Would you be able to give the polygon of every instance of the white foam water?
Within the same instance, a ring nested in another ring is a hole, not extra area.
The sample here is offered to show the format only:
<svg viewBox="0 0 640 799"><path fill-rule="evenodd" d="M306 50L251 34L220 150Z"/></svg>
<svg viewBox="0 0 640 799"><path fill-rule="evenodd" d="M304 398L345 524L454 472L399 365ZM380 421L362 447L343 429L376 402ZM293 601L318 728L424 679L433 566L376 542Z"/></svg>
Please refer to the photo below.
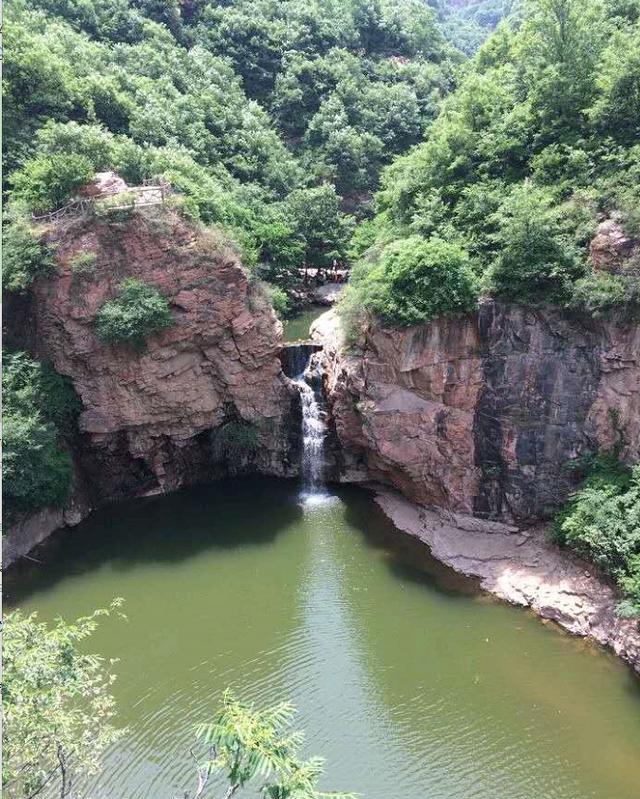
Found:
<svg viewBox="0 0 640 799"><path fill-rule="evenodd" d="M307 380L306 371L295 377L294 382L300 391L302 419L302 449L301 466L302 488L301 499L307 504L318 504L329 497L324 487L324 451L326 432L326 426L324 414L317 399L313 388Z"/></svg>

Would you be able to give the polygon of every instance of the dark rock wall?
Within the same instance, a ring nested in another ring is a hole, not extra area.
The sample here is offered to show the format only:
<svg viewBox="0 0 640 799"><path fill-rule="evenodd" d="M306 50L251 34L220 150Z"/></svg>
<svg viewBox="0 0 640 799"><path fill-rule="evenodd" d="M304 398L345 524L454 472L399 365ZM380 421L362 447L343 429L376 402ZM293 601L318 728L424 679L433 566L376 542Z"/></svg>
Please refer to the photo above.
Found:
<svg viewBox="0 0 640 799"><path fill-rule="evenodd" d="M527 518L547 515L560 503L572 486L571 472L565 466L578 456L598 449L597 438L588 421L589 412L596 398L600 377L599 352L603 330L588 329L570 322L553 313L544 314L488 303L479 310L478 321L483 382L474 417L474 461L481 474L473 505L474 514L482 517L501 518L504 514Z"/></svg>

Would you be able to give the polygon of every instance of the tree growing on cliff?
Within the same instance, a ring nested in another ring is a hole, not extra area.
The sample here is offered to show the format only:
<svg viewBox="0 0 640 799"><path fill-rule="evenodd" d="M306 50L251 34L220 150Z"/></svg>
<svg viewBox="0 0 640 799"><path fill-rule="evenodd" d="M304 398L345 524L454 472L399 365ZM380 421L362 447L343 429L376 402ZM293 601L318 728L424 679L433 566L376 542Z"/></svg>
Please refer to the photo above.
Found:
<svg viewBox="0 0 640 799"><path fill-rule="evenodd" d="M425 240L417 235L390 243L378 258L369 263L364 259L355 268L341 308L349 323L354 324L363 310L372 313L388 324L403 326L416 324L435 317L466 312L474 307L477 296L477 283L468 254L458 245L435 237Z"/></svg>
<svg viewBox="0 0 640 799"><path fill-rule="evenodd" d="M103 657L83 652L81 645L96 629L99 617L108 615L121 606L121 600L115 600L109 608L99 610L70 624L59 618L52 626L38 621L36 614L25 616L19 610L10 613L5 617L3 643L3 794L10 799L31 799L46 790L56 792L62 799L70 794L76 781L99 771L102 754L122 733L113 726L115 702L110 690L115 678Z"/></svg>
<svg viewBox="0 0 640 799"><path fill-rule="evenodd" d="M95 171L88 157L74 153L67 153L63 155L49 156L40 155L27 161L23 168L12 176L13 197L24 202L32 211L39 212L51 211L64 205L78 188L86 184L92 179Z"/></svg>
<svg viewBox="0 0 640 799"><path fill-rule="evenodd" d="M105 302L99 310L96 319L96 332L103 341L108 342L129 344L137 348L142 348L149 335L171 326L173 321L168 302L156 287L134 278L129 278L122 283L116 297Z"/></svg>
<svg viewBox="0 0 640 799"><path fill-rule="evenodd" d="M497 230L493 238L497 246L497 256L486 276L488 286L494 293L522 302L528 302L553 299L562 300L570 295L573 281L584 275L584 268L574 243L562 228L562 220L557 208L553 207L549 192L532 186L528 181L516 188L505 199L493 217Z"/></svg>
<svg viewBox="0 0 640 799"><path fill-rule="evenodd" d="M37 277L47 274L51 269L53 264L50 249L42 242L40 237L26 216L14 210L4 215L2 235L2 285L6 290L16 293L23 293Z"/></svg>
<svg viewBox="0 0 640 799"><path fill-rule="evenodd" d="M595 564L614 579L625 596L625 600L619 604L619 612L626 616L640 616L640 463L631 469L625 467L612 456L601 456L592 462L582 487L554 520L553 537L559 545L570 547Z"/></svg>

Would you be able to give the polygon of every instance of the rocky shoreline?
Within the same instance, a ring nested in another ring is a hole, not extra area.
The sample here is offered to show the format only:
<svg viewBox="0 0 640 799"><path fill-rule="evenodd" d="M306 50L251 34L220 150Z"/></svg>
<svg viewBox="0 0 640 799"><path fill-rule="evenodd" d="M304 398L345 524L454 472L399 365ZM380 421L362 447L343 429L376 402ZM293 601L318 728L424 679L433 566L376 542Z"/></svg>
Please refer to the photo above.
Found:
<svg viewBox="0 0 640 799"><path fill-rule="evenodd" d="M614 610L619 597L611 585L592 567L571 554L560 550L549 543L543 526L521 529L508 525L421 506L388 489L376 488L376 502L397 527L427 544L435 558L462 574L479 579L483 589L510 603L529 607L542 618L552 620L572 634L591 638L610 649L640 675L640 632L636 621L618 617Z"/></svg>

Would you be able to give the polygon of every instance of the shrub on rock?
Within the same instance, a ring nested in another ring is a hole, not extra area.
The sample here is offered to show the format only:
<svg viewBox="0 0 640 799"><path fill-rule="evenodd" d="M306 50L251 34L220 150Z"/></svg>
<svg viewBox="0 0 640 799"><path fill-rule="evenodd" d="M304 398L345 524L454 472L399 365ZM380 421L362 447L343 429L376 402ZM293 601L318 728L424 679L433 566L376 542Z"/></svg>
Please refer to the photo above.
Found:
<svg viewBox="0 0 640 799"><path fill-rule="evenodd" d="M422 323L436 317L469 311L475 306L477 295L477 283L468 253L457 244L435 237L429 239L414 236L393 242L385 248L379 259L371 265L363 261L353 271L352 281L343 308L346 312L366 310L376 315L388 324L404 326Z"/></svg>
<svg viewBox="0 0 640 799"><path fill-rule="evenodd" d="M138 348L142 347L149 335L171 326L173 320L167 300L156 287L134 278L129 278L122 283L117 296L103 304L96 317L96 330L99 337L106 342L130 344Z"/></svg>

